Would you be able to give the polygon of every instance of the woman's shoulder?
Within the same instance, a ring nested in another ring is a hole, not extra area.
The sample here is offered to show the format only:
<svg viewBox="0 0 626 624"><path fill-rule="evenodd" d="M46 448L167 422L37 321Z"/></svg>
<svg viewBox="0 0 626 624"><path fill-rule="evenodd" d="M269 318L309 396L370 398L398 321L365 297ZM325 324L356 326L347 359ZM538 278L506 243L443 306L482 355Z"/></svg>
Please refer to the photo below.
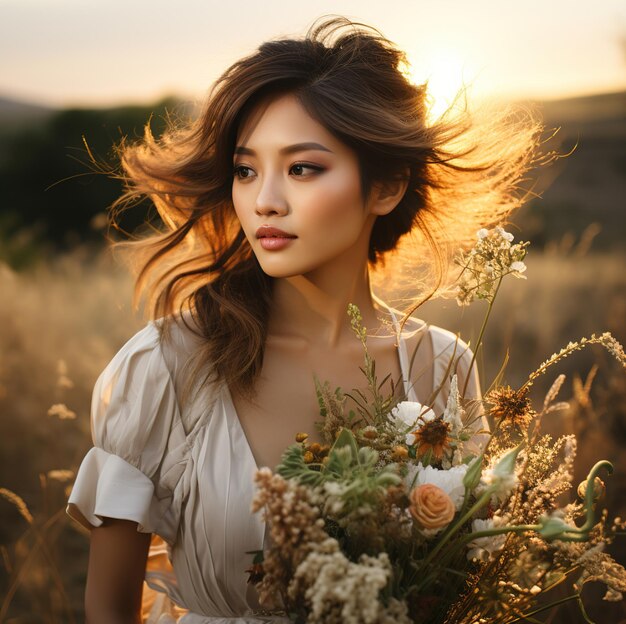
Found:
<svg viewBox="0 0 626 624"><path fill-rule="evenodd" d="M127 373L140 362L145 364L145 360L151 360L155 363L162 362L171 373L175 370L178 361L193 349L193 334L176 319L164 317L148 321L127 339L117 350L111 358L101 374L102 376L115 371L119 373L121 367Z"/></svg>
<svg viewBox="0 0 626 624"><path fill-rule="evenodd" d="M95 384L92 399L92 425L96 430L105 424L109 426L119 418L125 418L131 425L130 417L140 429L145 421L155 424L157 413L160 420L180 421L186 431L192 429L198 415L181 400L184 395L189 372L187 365L203 342L191 322L191 316L183 317L164 317L148 321L143 327L138 330L121 346L102 371ZM204 399L204 406L210 404Z"/></svg>

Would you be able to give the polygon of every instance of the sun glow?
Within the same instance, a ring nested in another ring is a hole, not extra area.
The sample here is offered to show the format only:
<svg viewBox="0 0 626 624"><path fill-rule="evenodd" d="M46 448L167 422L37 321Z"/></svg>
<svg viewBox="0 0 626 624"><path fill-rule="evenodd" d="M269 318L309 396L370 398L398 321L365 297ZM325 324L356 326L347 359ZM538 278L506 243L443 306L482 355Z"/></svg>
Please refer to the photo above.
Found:
<svg viewBox="0 0 626 624"><path fill-rule="evenodd" d="M430 55L428 59L421 58L419 63L412 63L408 73L410 81L416 84L427 82L428 99L429 109L427 116L429 123L433 122L450 107L461 90L465 87L473 87L478 73L471 67L470 63L453 50L442 50L437 53ZM456 105L463 107L464 98L462 94Z"/></svg>

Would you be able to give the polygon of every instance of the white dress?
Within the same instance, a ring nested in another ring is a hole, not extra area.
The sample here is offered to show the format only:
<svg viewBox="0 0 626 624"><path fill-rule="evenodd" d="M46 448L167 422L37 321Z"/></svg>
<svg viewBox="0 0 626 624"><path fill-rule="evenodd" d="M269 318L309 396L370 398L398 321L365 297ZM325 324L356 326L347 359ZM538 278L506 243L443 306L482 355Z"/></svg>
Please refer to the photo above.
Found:
<svg viewBox="0 0 626 624"><path fill-rule="evenodd" d="M153 544L148 562L144 595L154 598L148 622L192 624L244 624L289 621L285 618L253 615L258 604L253 586L247 584L246 570L251 564L251 556L245 553L264 548L265 524L260 513L251 513L256 463L225 383L210 386L180 409L178 399L184 383L181 369L198 338L180 324L172 324L172 341L160 341L157 321L150 322L122 346L97 379L92 396L91 423L94 446L82 461L68 502L67 513L86 528L101 526L103 516L136 521L140 532L153 533ZM456 334L411 318L400 337L398 353L408 399L418 400L408 380L409 361L405 339L409 331L427 331L434 360L431 386L444 385L433 406L437 414L443 412L451 372L445 373L454 352L460 387L467 374L472 352L460 338L455 350ZM478 375L474 364L466 398L481 398Z"/></svg>

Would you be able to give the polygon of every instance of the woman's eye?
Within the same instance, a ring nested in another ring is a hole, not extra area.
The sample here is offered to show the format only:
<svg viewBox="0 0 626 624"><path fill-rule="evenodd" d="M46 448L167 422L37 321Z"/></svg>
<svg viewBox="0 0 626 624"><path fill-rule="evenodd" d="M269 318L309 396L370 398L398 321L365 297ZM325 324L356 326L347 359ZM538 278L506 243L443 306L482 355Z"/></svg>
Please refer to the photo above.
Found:
<svg viewBox="0 0 626 624"><path fill-rule="evenodd" d="M308 177L307 175L303 175L306 173L305 170L309 170L314 173L324 170L320 167L304 164L295 164L291 166L291 170L295 175L297 177ZM310 172L308 175L312 175Z"/></svg>
<svg viewBox="0 0 626 624"><path fill-rule="evenodd" d="M234 168L233 173L234 176L240 179L246 179L251 176L251 170L249 167L240 165Z"/></svg>
<svg viewBox="0 0 626 624"><path fill-rule="evenodd" d="M292 165L289 171L292 174L296 177L308 177L323 170L322 167L300 163ZM254 172L250 167L243 165L234 166L233 173L234 177L240 180L248 179L254 176Z"/></svg>

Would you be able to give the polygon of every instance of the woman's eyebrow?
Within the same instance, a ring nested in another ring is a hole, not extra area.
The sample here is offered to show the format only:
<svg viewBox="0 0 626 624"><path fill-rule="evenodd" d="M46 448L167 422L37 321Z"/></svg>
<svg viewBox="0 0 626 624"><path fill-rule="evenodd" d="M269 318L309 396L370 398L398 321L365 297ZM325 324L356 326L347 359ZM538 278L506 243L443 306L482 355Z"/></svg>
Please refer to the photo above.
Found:
<svg viewBox="0 0 626 624"><path fill-rule="evenodd" d="M319 143L313 142L304 142L287 146L279 150L279 154L291 154L302 151L313 150L323 151L332 153L332 151ZM234 151L234 154L247 155L253 156L256 155L256 151L244 146L237 146Z"/></svg>

